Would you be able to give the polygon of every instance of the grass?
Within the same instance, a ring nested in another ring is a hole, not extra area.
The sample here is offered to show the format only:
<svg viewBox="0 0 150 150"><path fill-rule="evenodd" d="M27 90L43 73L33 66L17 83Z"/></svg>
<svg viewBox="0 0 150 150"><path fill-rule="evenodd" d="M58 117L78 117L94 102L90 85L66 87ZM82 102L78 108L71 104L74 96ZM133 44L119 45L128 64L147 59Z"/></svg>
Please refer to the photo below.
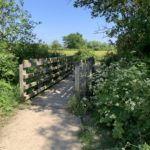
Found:
<svg viewBox="0 0 150 150"><path fill-rule="evenodd" d="M81 121L81 125L79 134L78 135L80 140L82 144L83 145L82 150L117 150L112 148L115 143L115 142L112 137L110 130L105 128L98 128L94 125L94 121L93 116L87 115L86 113L87 111L82 102L77 97L73 96L69 99L68 104L68 111L73 114L80 117Z"/></svg>
<svg viewBox="0 0 150 150"><path fill-rule="evenodd" d="M69 56L75 55L78 51L76 50L64 50L63 53L64 55Z"/></svg>
<svg viewBox="0 0 150 150"><path fill-rule="evenodd" d="M67 49L69 50L49 50L49 53L59 53L64 55L69 56L75 55L78 51L79 50L73 50Z"/></svg>
<svg viewBox="0 0 150 150"><path fill-rule="evenodd" d="M5 113L0 112L0 128L4 127L11 119L17 112L18 110L27 109L25 108L30 108L31 104L31 101L27 100L29 101L23 101L18 103L18 104L11 112Z"/></svg>
<svg viewBox="0 0 150 150"><path fill-rule="evenodd" d="M60 53L67 56L71 56L75 55L78 51L79 50L72 49L74 50L68 49L64 50L54 50L56 51L52 50L48 51L51 53L53 52ZM93 52L96 59L96 60L100 60L109 52L107 51L97 51L89 50Z"/></svg>
<svg viewBox="0 0 150 150"><path fill-rule="evenodd" d="M103 58L108 52L109 51L94 51L94 54L96 58L96 60L99 60Z"/></svg>
<svg viewBox="0 0 150 150"><path fill-rule="evenodd" d="M97 128L91 125L82 125L81 128L79 135L80 140L83 145L82 150L119 150L114 148L113 148L115 144L115 142L112 137L111 132L107 129L102 128L102 129L97 130Z"/></svg>

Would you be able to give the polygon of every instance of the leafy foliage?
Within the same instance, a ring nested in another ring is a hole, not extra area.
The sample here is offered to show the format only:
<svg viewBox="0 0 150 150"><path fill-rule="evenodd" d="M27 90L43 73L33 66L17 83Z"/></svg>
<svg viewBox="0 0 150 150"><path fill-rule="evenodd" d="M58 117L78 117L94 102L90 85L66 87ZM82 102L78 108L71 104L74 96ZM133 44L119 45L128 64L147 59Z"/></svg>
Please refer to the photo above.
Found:
<svg viewBox="0 0 150 150"><path fill-rule="evenodd" d="M15 87L3 80L0 80L0 115L5 114L3 113L7 113L11 111L18 105L19 101L18 102L19 98L19 92L18 87Z"/></svg>
<svg viewBox="0 0 150 150"><path fill-rule="evenodd" d="M114 138L120 141L124 144L129 141L134 144L142 144L146 142L149 144L150 139L150 135L148 134L150 130L150 119L149 121L150 108L149 110L150 104L149 100L150 98L150 90L149 65L144 61L140 59L134 57L129 59L126 57L120 57L114 56L110 57L103 61L99 68L93 77L94 86L92 86L93 94L92 102L95 112L96 120L96 124L103 124L107 126L112 128L112 133Z"/></svg>
<svg viewBox="0 0 150 150"><path fill-rule="evenodd" d="M142 150L150 150L150 146L149 145L145 143L145 144L139 146L139 149Z"/></svg>
<svg viewBox="0 0 150 150"><path fill-rule="evenodd" d="M86 49L82 49L80 50L76 53L76 57L77 55L79 60L84 60L90 57L94 57L95 55L94 56L94 51L92 50Z"/></svg>
<svg viewBox="0 0 150 150"><path fill-rule="evenodd" d="M16 82L18 78L18 61L16 57L12 54L10 53L3 52L1 53L0 54L0 79L5 79L7 81Z"/></svg>
<svg viewBox="0 0 150 150"><path fill-rule="evenodd" d="M84 114L86 111L85 103L82 102L84 101L79 100L76 96L72 96L68 102L68 110L74 114L79 115L79 116Z"/></svg>
<svg viewBox="0 0 150 150"><path fill-rule="evenodd" d="M150 47L150 11L149 0L118 0L120 1L112 0L75 0L74 5L76 7L85 7L91 10L91 14L93 17L104 16L106 20L109 24L111 21L114 25L112 28L107 30L106 33L111 37L116 37L117 39L117 44L118 48L121 52L135 50L139 53L141 52L146 54L150 53L148 47Z"/></svg>
<svg viewBox="0 0 150 150"><path fill-rule="evenodd" d="M40 23L37 23L31 20L31 16L27 11L23 9L23 5L24 5L22 0L17 1L13 0L0 0L0 120L1 122L1 117L5 116L8 112L10 112L18 105L19 101L19 90L18 86L14 86L18 81L18 68L19 64L18 61L23 61L21 60L25 58L38 57L45 56L46 50L48 55L48 50L43 45L37 44L28 44L33 42L35 40L36 36L33 32L34 27Z"/></svg>
<svg viewBox="0 0 150 150"><path fill-rule="evenodd" d="M43 43L17 43L12 45L14 45L14 46L12 50L12 51L15 55L15 56L19 58L19 62L22 62L23 59L38 58L45 58L49 57L48 49L48 45L47 45Z"/></svg>
<svg viewBox="0 0 150 150"><path fill-rule="evenodd" d="M72 33L68 35L63 37L64 44L65 48L75 49L79 49L84 47L86 44L86 42L83 38L81 34L77 32L78 33Z"/></svg>
<svg viewBox="0 0 150 150"><path fill-rule="evenodd" d="M31 20L31 15L25 10L23 10L23 1L18 2L18 3L14 0L10 0L4 1L6 0L0 0L0 41L5 41L10 42L10 44L9 46L11 50L11 43L13 43L17 41L22 42L32 42L35 37L35 34L33 34L33 30L36 25L39 24Z"/></svg>

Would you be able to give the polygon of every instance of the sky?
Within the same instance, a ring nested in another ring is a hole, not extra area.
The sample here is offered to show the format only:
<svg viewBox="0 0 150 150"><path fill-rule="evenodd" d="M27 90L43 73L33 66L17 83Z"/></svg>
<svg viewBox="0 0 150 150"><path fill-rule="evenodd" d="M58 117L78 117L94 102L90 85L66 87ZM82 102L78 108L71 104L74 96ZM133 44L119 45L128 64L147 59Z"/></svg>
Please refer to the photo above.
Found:
<svg viewBox="0 0 150 150"><path fill-rule="evenodd" d="M49 44L54 40L58 40L61 44L62 42L63 44L62 37L67 35L71 33L75 33L78 32L82 34L84 39L88 40L89 41L95 40L103 42L108 42L109 38L103 33L96 33L99 29L103 29L105 26L109 26L105 21L105 19L101 17L95 18L92 19L91 15L89 10L84 8L74 8L73 5L73 0L24 0L24 9L26 10L32 15L32 19L35 21L41 21L42 23L35 28L34 32L36 33L38 38L45 42Z"/></svg>

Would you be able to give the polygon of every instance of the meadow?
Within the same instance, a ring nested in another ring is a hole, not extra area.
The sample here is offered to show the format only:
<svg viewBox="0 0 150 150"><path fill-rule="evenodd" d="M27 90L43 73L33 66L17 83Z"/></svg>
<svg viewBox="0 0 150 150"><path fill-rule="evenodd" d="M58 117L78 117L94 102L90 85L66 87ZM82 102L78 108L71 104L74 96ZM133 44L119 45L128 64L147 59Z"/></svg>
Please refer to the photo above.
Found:
<svg viewBox="0 0 150 150"><path fill-rule="evenodd" d="M63 50L49 50L49 53L58 53L63 55L70 56L76 55L79 51L80 50L75 49L71 50L73 49L67 49ZM111 52L109 51L94 51L90 49L86 50L91 53L93 53L94 58L98 61L99 60L100 60L105 56L106 56L108 52Z"/></svg>

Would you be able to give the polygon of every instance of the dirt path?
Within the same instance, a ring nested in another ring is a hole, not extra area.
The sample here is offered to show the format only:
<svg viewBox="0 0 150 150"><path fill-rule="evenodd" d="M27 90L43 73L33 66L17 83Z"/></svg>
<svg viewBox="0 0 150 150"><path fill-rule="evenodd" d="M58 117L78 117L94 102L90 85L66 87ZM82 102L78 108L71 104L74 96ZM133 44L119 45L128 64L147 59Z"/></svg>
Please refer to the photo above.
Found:
<svg viewBox="0 0 150 150"><path fill-rule="evenodd" d="M67 101L73 93L73 81L71 77L69 77L45 92L44 94L33 99L33 105L30 109L20 110L10 123L3 128L0 137L0 150L81 150L81 143L79 142L77 134L78 134L80 123L79 119L66 111Z"/></svg>

